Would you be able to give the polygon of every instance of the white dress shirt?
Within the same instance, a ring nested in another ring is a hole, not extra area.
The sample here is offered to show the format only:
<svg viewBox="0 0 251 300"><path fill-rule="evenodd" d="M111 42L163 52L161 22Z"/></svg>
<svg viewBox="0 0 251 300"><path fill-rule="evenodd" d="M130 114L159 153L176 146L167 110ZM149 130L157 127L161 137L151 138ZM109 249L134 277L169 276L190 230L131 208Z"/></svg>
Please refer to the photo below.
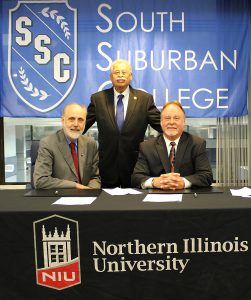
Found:
<svg viewBox="0 0 251 300"><path fill-rule="evenodd" d="M171 147L170 143L172 142L175 142L175 152L176 154L178 144L180 139L180 137L177 139L173 141L167 139L165 135L163 135L164 141L165 141L168 154L169 157L172 145ZM153 188L152 182L153 182L154 177L151 177L141 184L142 189ZM191 182L186 179L187 178L182 177L183 180L185 185L185 188L190 188L191 186Z"/></svg>

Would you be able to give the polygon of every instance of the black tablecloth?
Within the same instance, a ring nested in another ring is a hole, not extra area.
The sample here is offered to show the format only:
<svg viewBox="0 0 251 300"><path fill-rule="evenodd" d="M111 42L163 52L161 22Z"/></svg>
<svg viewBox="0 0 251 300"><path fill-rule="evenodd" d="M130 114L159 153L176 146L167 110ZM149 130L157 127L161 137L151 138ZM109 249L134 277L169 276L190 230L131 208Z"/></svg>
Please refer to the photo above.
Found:
<svg viewBox="0 0 251 300"><path fill-rule="evenodd" d="M0 191L0 254L2 259L0 271L1 299L88 299L100 300L111 299L159 299L251 299L251 255L249 250L251 221L251 199L232 196L227 188L223 193L195 194L184 194L182 202L164 203L153 203L141 202L147 194L119 196L111 196L103 191L92 205L84 206L70 206L52 205L61 195L42 196L28 197L23 195L29 191L17 190ZM77 256L80 261L81 283L62 290L58 290L37 284L36 269L43 268L42 226L44 225L47 235L50 228L51 234L57 226L60 235L67 227L69 223L71 228L72 258ZM76 223L77 233L73 232ZM79 242L78 251L76 246Z"/></svg>

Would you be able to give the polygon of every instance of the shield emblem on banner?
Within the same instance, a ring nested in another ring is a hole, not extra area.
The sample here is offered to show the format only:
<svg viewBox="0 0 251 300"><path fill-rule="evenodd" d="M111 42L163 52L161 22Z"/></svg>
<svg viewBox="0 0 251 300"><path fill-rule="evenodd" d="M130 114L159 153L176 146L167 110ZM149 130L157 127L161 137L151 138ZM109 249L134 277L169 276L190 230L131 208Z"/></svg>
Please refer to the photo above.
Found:
<svg viewBox="0 0 251 300"><path fill-rule="evenodd" d="M18 1L17 6L9 11L9 30L8 53L8 77L15 92L25 104L37 111L42 112L47 112L52 110L60 104L69 94L74 86L77 76L77 10L70 7L67 0L59 1Z"/></svg>
<svg viewBox="0 0 251 300"><path fill-rule="evenodd" d="M78 222L74 220L57 215L53 215L33 222L34 236L34 242L36 266L36 278L37 284L50 288L60 290L74 286L81 283L80 259L79 248L79 235Z"/></svg>

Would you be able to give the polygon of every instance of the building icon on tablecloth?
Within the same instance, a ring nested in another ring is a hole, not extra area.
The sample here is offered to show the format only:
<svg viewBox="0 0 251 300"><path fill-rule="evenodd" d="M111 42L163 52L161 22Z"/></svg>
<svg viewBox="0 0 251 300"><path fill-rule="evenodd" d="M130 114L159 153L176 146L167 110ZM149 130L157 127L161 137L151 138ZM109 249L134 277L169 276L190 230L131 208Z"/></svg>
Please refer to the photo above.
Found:
<svg viewBox="0 0 251 300"><path fill-rule="evenodd" d="M36 270L37 284L45 286L59 290L67 288L81 283L79 252L79 241L78 222L58 215L55 215L39 220L33 223L34 231L35 258L36 260Z"/></svg>
<svg viewBox="0 0 251 300"><path fill-rule="evenodd" d="M58 232L57 227L55 227L54 233L49 232L47 236L46 231L44 224L42 227L43 246L44 262L44 267L46 268L54 266L57 266L63 263L66 263L71 261L71 248L70 227L68 223L66 234L62 231L60 235Z"/></svg>

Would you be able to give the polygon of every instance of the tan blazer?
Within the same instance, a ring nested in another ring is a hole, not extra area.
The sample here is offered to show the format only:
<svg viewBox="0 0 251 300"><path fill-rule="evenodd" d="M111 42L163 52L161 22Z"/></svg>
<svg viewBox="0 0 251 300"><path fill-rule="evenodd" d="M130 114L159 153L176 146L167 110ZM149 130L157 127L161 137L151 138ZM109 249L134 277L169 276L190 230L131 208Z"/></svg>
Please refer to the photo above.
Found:
<svg viewBox="0 0 251 300"><path fill-rule="evenodd" d="M35 164L35 168L33 177L34 181L34 185L36 189L68 188L75 188L75 182L77 182L77 176L69 145L62 130L60 130L52 135L46 137L41 140L39 145L38 156ZM98 152L96 142L92 139L82 135L78 140L79 172L80 170L81 183L92 188L100 188L100 181L98 165Z"/></svg>

